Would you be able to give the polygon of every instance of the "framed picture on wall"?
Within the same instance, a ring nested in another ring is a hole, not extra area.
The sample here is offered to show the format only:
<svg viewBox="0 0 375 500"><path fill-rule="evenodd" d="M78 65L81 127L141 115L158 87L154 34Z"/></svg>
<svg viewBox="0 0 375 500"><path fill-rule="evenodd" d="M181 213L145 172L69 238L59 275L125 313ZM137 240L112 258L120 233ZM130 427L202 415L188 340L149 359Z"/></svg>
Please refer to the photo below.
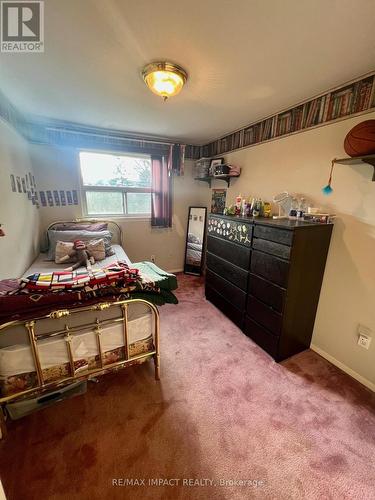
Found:
<svg viewBox="0 0 375 500"><path fill-rule="evenodd" d="M55 204L56 206L60 206L60 201L59 194L57 190L54 190L53 193Z"/></svg>
<svg viewBox="0 0 375 500"><path fill-rule="evenodd" d="M78 205L78 197L77 190L72 190L73 202L74 205Z"/></svg>
<svg viewBox="0 0 375 500"><path fill-rule="evenodd" d="M44 191L40 191L39 194L41 202L41 205L44 207L48 206L47 205L46 195ZM31 197L30 198L31 200Z"/></svg>
<svg viewBox="0 0 375 500"><path fill-rule="evenodd" d="M21 180L19 176L16 177L17 187L18 193L22 193L22 187Z"/></svg>
<svg viewBox="0 0 375 500"><path fill-rule="evenodd" d="M55 206L54 205L53 197L52 196L52 192L49 190L47 190L46 193L48 204L51 207Z"/></svg>
<svg viewBox="0 0 375 500"><path fill-rule="evenodd" d="M60 196L61 204L62 206L66 206L66 202L65 191L61 190L60 191Z"/></svg>
<svg viewBox="0 0 375 500"><path fill-rule="evenodd" d="M12 192L16 192L16 185L15 178L13 174L11 174L10 177L11 186Z"/></svg>
<svg viewBox="0 0 375 500"><path fill-rule="evenodd" d="M223 214L226 202L226 189L214 189L212 190L211 211L212 213Z"/></svg>

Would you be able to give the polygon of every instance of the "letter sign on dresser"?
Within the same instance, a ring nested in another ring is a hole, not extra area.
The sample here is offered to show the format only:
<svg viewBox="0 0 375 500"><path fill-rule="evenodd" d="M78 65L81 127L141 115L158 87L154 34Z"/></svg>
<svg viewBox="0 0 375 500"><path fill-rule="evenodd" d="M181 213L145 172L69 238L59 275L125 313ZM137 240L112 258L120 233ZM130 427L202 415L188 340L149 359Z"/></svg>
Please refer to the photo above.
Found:
<svg viewBox="0 0 375 500"><path fill-rule="evenodd" d="M252 339L277 361L281 361L309 347L311 340L333 225L329 224L318 224L300 221L280 220L258 218L254 219L211 214L208 219L205 292L208 299L236 324Z"/></svg>

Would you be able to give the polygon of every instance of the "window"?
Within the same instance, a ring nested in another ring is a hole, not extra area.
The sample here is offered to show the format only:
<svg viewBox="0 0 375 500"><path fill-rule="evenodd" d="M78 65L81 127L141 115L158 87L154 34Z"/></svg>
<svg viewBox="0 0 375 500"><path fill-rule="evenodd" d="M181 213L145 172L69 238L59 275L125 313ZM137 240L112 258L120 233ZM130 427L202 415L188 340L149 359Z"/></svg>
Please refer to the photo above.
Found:
<svg viewBox="0 0 375 500"><path fill-rule="evenodd" d="M87 215L94 216L107 215L130 216L150 216L151 210L151 160L149 156L143 155L123 155L89 152L81 152L80 153L80 164L83 194Z"/></svg>

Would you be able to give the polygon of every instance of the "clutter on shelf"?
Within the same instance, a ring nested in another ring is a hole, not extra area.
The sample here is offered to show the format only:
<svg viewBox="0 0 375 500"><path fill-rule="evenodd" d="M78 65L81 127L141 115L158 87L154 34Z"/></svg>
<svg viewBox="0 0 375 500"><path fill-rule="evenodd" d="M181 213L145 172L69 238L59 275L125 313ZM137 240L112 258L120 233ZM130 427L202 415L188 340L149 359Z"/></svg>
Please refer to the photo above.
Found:
<svg viewBox="0 0 375 500"><path fill-rule="evenodd" d="M208 183L211 188L211 181L217 179L221 179L227 182L229 188L231 178L238 177L240 176L241 171L240 167L234 165L230 165L224 162L224 158L202 158L197 160L195 166L195 180L204 181Z"/></svg>
<svg viewBox="0 0 375 500"><path fill-rule="evenodd" d="M301 221L306 221L322 223L332 223L336 215L328 213L320 208L316 207L303 196L292 195L285 191L274 196L273 203L278 206L278 214L274 216L271 202L262 200L260 197L243 197L240 193L235 199L234 204L226 206L223 211L224 215L247 217L253 217L251 218L261 217L279 219L285 219Z"/></svg>

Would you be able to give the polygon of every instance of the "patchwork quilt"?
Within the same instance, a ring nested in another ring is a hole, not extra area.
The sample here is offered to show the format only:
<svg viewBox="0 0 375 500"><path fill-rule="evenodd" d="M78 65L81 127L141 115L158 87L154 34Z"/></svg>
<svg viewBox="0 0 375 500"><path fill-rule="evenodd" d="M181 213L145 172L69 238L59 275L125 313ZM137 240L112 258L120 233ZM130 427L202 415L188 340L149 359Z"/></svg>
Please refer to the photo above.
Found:
<svg viewBox="0 0 375 500"><path fill-rule="evenodd" d="M79 269L76 271L60 271L45 273L37 273L21 279L20 288L34 291L45 292L49 292L65 290L76 290L81 289L87 291L92 291L115 284L122 287L131 289L131 285L134 286L139 277L139 273L138 269L130 269L128 265L122 262L117 262L104 268L91 269L90 273L87 269Z"/></svg>
<svg viewBox="0 0 375 500"><path fill-rule="evenodd" d="M171 290L177 289L177 281L175 276L160 269L152 263L146 262L135 264L130 268L126 263L119 261L100 269L93 269L90 273L84 269L73 271L59 271L47 273L35 273L19 280L6 280L0 281L0 324L15 320L25 320L33 317L45 315L56 309L80 307L84 305L91 305L103 301L116 301L140 298L151 302L158 306L168 303L178 304L178 300Z"/></svg>

